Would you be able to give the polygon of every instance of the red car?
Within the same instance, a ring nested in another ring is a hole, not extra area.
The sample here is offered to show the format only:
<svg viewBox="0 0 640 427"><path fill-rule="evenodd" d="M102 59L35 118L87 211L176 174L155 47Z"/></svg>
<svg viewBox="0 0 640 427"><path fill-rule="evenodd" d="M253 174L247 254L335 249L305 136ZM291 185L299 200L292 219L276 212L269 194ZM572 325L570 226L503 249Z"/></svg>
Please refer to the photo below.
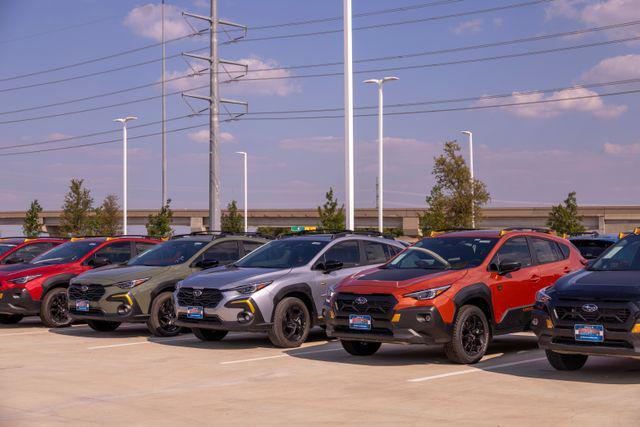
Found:
<svg viewBox="0 0 640 427"><path fill-rule="evenodd" d="M475 363L483 357L493 336L529 329L536 292L552 284L565 274L581 269L586 262L575 247L566 240L539 229L511 229L489 231L460 231L441 234L433 238L427 238L410 247L383 266L349 277L329 292L325 309L328 336L339 338L345 350L354 355L370 355L376 352L384 342L401 343L442 344L449 359L458 363Z"/></svg>
<svg viewBox="0 0 640 427"><path fill-rule="evenodd" d="M61 327L71 325L71 320L68 314L66 290L71 279L84 272L96 268L124 263L134 256L145 251L160 241L144 237L95 237L93 238L74 238L32 259L29 263L10 265L0 268L0 323L17 323L25 316L39 314L43 323L49 327Z"/></svg>
<svg viewBox="0 0 640 427"><path fill-rule="evenodd" d="M45 237L30 238L20 237L4 237L0 239L0 264L4 265L9 264L25 263L30 261L37 256L69 240L63 238Z"/></svg>

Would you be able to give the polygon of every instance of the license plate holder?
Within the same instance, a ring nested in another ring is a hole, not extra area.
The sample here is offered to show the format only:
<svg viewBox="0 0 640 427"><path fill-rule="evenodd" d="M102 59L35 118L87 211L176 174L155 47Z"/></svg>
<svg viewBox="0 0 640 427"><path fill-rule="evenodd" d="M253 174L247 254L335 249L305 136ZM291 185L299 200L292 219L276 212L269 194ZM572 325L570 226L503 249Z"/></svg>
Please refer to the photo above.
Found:
<svg viewBox="0 0 640 427"><path fill-rule="evenodd" d="M349 317L349 328L356 330L372 330L372 316L368 315L351 314Z"/></svg>
<svg viewBox="0 0 640 427"><path fill-rule="evenodd" d="M77 311L86 312L88 312L90 308L90 304L89 301L85 300L76 300L75 306Z"/></svg>
<svg viewBox="0 0 640 427"><path fill-rule="evenodd" d="M600 343L604 342L604 325L599 325L577 324L574 327L574 336L576 341L583 342Z"/></svg>
<svg viewBox="0 0 640 427"><path fill-rule="evenodd" d="M199 306L190 306L188 307L187 308L187 317L191 319L203 319L204 317L204 311L203 307Z"/></svg>

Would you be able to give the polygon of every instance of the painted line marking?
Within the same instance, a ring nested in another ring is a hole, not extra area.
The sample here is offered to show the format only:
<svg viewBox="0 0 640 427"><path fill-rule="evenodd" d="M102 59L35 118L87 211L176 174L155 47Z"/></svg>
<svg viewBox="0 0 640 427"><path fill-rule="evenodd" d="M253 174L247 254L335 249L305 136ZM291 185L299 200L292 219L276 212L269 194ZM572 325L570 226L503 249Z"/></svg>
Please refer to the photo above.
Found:
<svg viewBox="0 0 640 427"><path fill-rule="evenodd" d="M329 352L342 351L342 348L337 348L333 349L316 350L296 353L293 354L285 353L277 355L261 357L246 359L230 361L220 362L221 365L225 365L243 363L258 361L280 358L289 357L312 354Z"/></svg>
<svg viewBox="0 0 640 427"><path fill-rule="evenodd" d="M407 380L409 382L421 382L444 378L469 374L487 371L490 371L502 368L537 362L540 361L546 360L546 356L541 358L537 358L501 364L479 368L472 368L464 370L452 372L420 378L416 378Z"/></svg>
<svg viewBox="0 0 640 427"><path fill-rule="evenodd" d="M150 340L142 341L127 343L107 345L87 347L88 350L104 349L111 348L115 348L131 346L156 343L173 342L192 340L194 340L194 337L180 337L182 338L177 338L158 340Z"/></svg>

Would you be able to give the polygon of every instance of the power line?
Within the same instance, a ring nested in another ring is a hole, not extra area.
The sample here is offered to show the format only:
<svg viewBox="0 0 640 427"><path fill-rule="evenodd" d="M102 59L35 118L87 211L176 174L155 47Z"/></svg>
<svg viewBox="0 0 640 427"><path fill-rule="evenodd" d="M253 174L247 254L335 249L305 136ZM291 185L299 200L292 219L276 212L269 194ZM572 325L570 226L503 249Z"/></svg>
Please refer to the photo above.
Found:
<svg viewBox="0 0 640 427"><path fill-rule="evenodd" d="M103 22L118 18L118 16L110 16L89 21L49 30L38 32L3 40L0 40L0 44L4 44L16 41L39 37L39 36L46 35L78 28Z"/></svg>

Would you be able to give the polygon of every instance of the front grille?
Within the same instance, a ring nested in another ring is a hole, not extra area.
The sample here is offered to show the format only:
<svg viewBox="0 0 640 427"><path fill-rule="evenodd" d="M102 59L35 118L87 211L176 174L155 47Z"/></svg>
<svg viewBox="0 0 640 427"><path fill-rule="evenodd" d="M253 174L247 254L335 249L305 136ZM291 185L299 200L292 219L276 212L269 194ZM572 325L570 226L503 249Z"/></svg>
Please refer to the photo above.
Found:
<svg viewBox="0 0 640 427"><path fill-rule="evenodd" d="M177 295L178 302L180 306L198 306L208 308L215 308L223 298L222 292L217 289L204 289L184 288L180 288Z"/></svg>
<svg viewBox="0 0 640 427"><path fill-rule="evenodd" d="M71 285L68 290L69 295L69 299L74 300L78 300L99 301L105 293L105 290L103 286L96 284L92 284L88 285ZM84 287L87 290L83 290Z"/></svg>
<svg viewBox="0 0 640 427"><path fill-rule="evenodd" d="M374 318L389 319L393 314L393 309L398 301L392 295L374 294L364 295L340 293L335 299L335 308L338 316L342 315L357 314L363 314L370 315ZM363 303L356 302L359 298L363 298L367 301Z"/></svg>
<svg viewBox="0 0 640 427"><path fill-rule="evenodd" d="M632 344L626 341L622 340L616 340L606 339L600 343L595 342L577 341L573 338L565 337L556 337L551 341L556 344L560 344L576 346L591 347L602 347L623 348L632 349L634 348Z"/></svg>
<svg viewBox="0 0 640 427"><path fill-rule="evenodd" d="M581 322L593 322L609 324L625 324L631 315L631 311L627 308L616 308L602 307L592 313L585 312L580 307L570 306L556 306L555 310L557 317L560 321Z"/></svg>

